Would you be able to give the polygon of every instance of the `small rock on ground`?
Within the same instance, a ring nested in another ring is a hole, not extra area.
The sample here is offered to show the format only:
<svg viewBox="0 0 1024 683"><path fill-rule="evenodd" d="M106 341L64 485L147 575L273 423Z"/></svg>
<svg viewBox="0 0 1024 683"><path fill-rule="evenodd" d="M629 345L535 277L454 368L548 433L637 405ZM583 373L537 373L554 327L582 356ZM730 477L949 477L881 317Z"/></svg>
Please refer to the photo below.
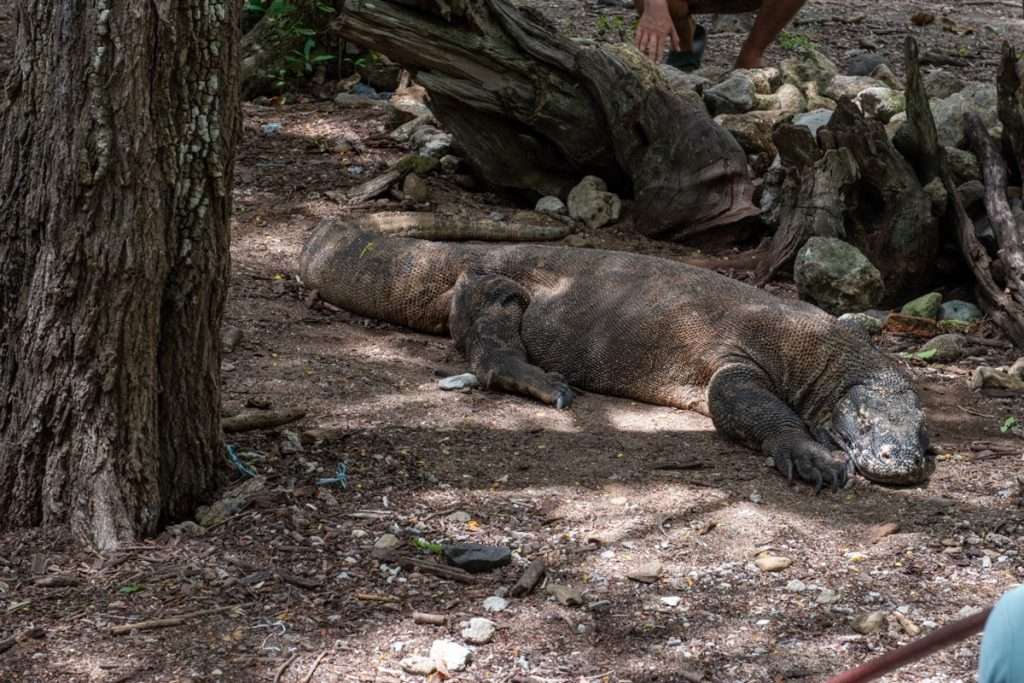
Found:
<svg viewBox="0 0 1024 683"><path fill-rule="evenodd" d="M505 610L508 606L508 602L506 599L499 596L490 596L484 600L482 605L484 610L491 612L499 612Z"/></svg>
<svg viewBox="0 0 1024 683"><path fill-rule="evenodd" d="M777 572L785 569L792 565L792 560L788 557L765 554L756 558L755 564L762 572Z"/></svg>
<svg viewBox="0 0 1024 683"><path fill-rule="evenodd" d="M902 315L935 320L938 316L942 300L942 295L936 291L919 297L905 304L900 311Z"/></svg>
<svg viewBox="0 0 1024 683"><path fill-rule="evenodd" d="M555 598L561 604L567 606L578 606L583 604L583 600L581 592L577 589L571 586L559 584L549 584L546 588L547 593Z"/></svg>
<svg viewBox="0 0 1024 683"><path fill-rule="evenodd" d="M486 572L507 565L511 562L511 551L508 547L486 545L470 543L458 543L456 544L447 544L442 547L443 556L448 563L472 573Z"/></svg>
<svg viewBox="0 0 1024 683"><path fill-rule="evenodd" d="M470 650L464 646L451 641L441 640L437 640L432 643L430 654L430 659L434 662L442 665L450 672L460 671L466 668L472 654Z"/></svg>
<svg viewBox="0 0 1024 683"><path fill-rule="evenodd" d="M431 658L416 655L412 655L402 659L400 663L402 670L409 674L427 676L431 675L437 669Z"/></svg>
<svg viewBox="0 0 1024 683"><path fill-rule="evenodd" d="M663 564L656 560L644 563L636 567L627 574L628 578L639 583L653 583L658 581L663 570Z"/></svg>
<svg viewBox="0 0 1024 683"><path fill-rule="evenodd" d="M495 632L495 624L488 619L473 617L461 632L462 638L470 644L479 645L485 644L491 641Z"/></svg>
<svg viewBox="0 0 1024 683"><path fill-rule="evenodd" d="M852 624L853 630L860 634L867 635L875 633L879 631L885 622L885 613L880 611L874 611L855 618Z"/></svg>

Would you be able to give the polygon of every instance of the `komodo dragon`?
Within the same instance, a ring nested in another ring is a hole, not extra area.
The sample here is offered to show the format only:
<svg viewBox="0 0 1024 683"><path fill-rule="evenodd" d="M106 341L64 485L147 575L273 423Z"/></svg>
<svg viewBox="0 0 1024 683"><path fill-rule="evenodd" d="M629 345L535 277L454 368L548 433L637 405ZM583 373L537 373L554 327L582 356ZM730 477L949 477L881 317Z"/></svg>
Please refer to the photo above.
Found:
<svg viewBox="0 0 1024 683"><path fill-rule="evenodd" d="M862 334L810 304L780 300L764 291L707 270L656 257L610 251L538 245L497 245L443 243L387 236L325 220L305 246L301 256L301 280L326 301L359 314L435 334L449 333L485 387L527 395L559 408L567 408L575 397L571 387L709 414L720 434L771 455L777 468L792 480L794 474L816 486L843 487L854 468L870 480L891 485L925 481L935 468L919 399L905 373Z"/></svg>

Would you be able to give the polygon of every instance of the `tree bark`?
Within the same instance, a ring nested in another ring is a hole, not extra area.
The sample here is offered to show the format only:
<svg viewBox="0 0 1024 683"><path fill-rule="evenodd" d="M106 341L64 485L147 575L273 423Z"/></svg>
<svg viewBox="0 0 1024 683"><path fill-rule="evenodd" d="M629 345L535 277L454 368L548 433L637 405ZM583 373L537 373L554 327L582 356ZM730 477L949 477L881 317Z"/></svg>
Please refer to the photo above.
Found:
<svg viewBox="0 0 1024 683"><path fill-rule="evenodd" d="M656 68L631 48L578 44L564 37L537 12L499 0L471 0L450 4L442 0L349 0L335 28L344 38L382 53L416 73L416 79L429 93L431 111L455 137L467 160L491 186L563 196L585 175L597 175L619 192L634 195L634 226L645 235L685 239L756 214L745 155L731 135L713 123L703 106L673 93Z"/></svg>
<svg viewBox="0 0 1024 683"><path fill-rule="evenodd" d="M69 523L77 536L105 549L157 531L161 524L187 516L210 491L224 453L220 425L220 332L229 266L228 241L234 150L238 134L238 2L169 0L138 3L80 0L72 8L54 0L19 0L16 56L0 116L0 385L6 390L0 401L0 529Z"/></svg>

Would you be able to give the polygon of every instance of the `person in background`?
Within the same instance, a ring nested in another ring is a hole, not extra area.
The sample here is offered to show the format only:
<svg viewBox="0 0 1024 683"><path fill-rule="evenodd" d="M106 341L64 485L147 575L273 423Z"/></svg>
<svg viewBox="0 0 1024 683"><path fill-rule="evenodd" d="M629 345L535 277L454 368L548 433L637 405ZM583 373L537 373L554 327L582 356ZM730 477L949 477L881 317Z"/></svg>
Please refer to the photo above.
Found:
<svg viewBox="0 0 1024 683"><path fill-rule="evenodd" d="M1024 586L1019 586L1002 596L987 619L982 640L978 676L979 683L1024 683Z"/></svg>
<svg viewBox="0 0 1024 683"><path fill-rule="evenodd" d="M699 68L705 40L705 30L692 19L691 9L700 13L734 13L758 9L756 21L744 44L736 61L736 68L755 68L763 66L763 53L795 16L807 0L664 0L634 0L640 17L635 36L636 47L653 62L660 63L667 47L669 51L666 63L684 71Z"/></svg>

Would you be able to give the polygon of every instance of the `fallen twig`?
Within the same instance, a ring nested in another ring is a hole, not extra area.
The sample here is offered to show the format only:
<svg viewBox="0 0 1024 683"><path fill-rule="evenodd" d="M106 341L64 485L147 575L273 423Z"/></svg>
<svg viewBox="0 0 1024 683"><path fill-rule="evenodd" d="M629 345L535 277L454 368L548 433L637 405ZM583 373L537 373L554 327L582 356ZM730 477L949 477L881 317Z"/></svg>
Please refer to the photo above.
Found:
<svg viewBox="0 0 1024 683"><path fill-rule="evenodd" d="M511 597L517 598L525 596L531 593L546 573L546 565L543 558L537 558L527 568L517 582L511 589L509 593Z"/></svg>
<svg viewBox="0 0 1024 683"><path fill-rule="evenodd" d="M11 637L0 640L0 653L4 653L12 648L17 644L29 639L42 639L45 635L45 630L40 627L34 627L23 631Z"/></svg>
<svg viewBox="0 0 1024 683"><path fill-rule="evenodd" d="M294 660L299 656L297 652L291 655L278 669L274 678L274 683L279 683L284 673Z"/></svg>
<svg viewBox="0 0 1024 683"><path fill-rule="evenodd" d="M310 683L311 680L315 672L319 666L321 662L328 653L328 650L323 650L314 662L312 667L304 679L302 683Z"/></svg>
<svg viewBox="0 0 1024 683"><path fill-rule="evenodd" d="M130 633L134 631L142 631L179 626L194 619L220 613L231 610L246 607L249 603L226 606L182 614L176 616L112 626L109 631L111 635L120 635Z"/></svg>
<svg viewBox="0 0 1024 683"><path fill-rule="evenodd" d="M396 564L409 571L415 570L425 574L430 574L442 578L468 584L476 583L476 578L464 570L456 567L452 567L434 562L394 553L381 553L378 557L381 561Z"/></svg>
<svg viewBox="0 0 1024 683"><path fill-rule="evenodd" d="M225 433L235 433L263 429L268 429L284 425L298 420L306 415L306 411L301 409L283 409L279 410L243 413L239 415L222 419L222 428Z"/></svg>
<svg viewBox="0 0 1024 683"><path fill-rule="evenodd" d="M422 625L433 625L442 626L446 623L447 619L445 615L420 612L413 612L412 616L414 623Z"/></svg>

